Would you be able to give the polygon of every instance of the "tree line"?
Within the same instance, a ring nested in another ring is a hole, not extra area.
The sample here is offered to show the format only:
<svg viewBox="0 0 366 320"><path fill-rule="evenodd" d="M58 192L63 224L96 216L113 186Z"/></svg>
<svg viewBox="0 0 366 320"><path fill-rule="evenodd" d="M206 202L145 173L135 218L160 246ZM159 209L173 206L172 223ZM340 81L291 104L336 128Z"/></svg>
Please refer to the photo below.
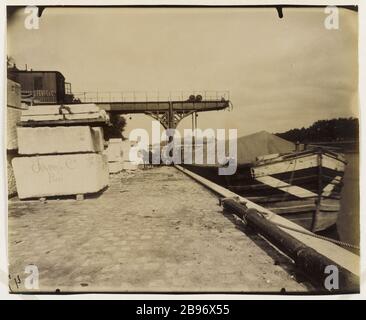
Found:
<svg viewBox="0 0 366 320"><path fill-rule="evenodd" d="M351 118L341 118L326 120L320 120L315 122L310 126L306 128L305 127L292 129L285 132L280 133L276 133L276 135L284 139L294 142L306 143L317 142L331 142L354 141L358 141L359 133L359 122L357 118L349 117Z"/></svg>

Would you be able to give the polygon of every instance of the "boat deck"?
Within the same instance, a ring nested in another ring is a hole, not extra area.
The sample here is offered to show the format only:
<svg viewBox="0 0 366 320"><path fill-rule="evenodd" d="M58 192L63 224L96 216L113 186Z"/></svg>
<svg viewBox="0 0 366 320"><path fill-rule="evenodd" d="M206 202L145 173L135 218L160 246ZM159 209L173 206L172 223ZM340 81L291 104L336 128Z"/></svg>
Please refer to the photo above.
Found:
<svg viewBox="0 0 366 320"><path fill-rule="evenodd" d="M40 201L20 201L16 199L9 200L9 236L10 286L13 291L24 291L25 265L34 264L39 268L39 291L48 292L90 291L99 292L119 291L130 292L278 292L285 290L289 292L309 291L309 287L294 278L292 264L265 241L236 222L232 215L224 215L216 197L204 187L173 167L158 167L129 174L123 173L111 176L110 187L98 196L79 201L71 199Z"/></svg>

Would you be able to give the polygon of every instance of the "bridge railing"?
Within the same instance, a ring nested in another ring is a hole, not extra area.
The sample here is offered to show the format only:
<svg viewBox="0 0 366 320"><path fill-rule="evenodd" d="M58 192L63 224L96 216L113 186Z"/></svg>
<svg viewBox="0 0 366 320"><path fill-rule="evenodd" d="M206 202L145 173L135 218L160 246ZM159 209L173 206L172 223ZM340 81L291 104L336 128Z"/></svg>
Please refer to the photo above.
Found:
<svg viewBox="0 0 366 320"><path fill-rule="evenodd" d="M205 101L230 100L230 94L228 90L220 91L203 90L203 91L196 90L190 91L171 91L167 92L153 91L149 92L145 91L128 91L116 92L118 91L102 92L97 91L91 92L81 92L73 93L75 99L83 103L100 103L132 102L145 102L168 101L197 101L201 100Z"/></svg>

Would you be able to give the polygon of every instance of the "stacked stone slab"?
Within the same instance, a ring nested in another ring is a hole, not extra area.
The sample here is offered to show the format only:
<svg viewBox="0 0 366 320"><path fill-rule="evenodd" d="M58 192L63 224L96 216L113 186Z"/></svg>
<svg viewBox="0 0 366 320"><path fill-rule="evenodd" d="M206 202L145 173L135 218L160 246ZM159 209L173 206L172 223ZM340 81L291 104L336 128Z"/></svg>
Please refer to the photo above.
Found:
<svg viewBox="0 0 366 320"><path fill-rule="evenodd" d="M123 160L122 143L122 139L118 138L110 138L108 142L108 146L105 153L106 153L108 160L109 174L114 174L118 173L122 171Z"/></svg>
<svg viewBox="0 0 366 320"><path fill-rule="evenodd" d="M123 170L128 171L132 171L137 170L142 161L141 159L130 159L130 153L131 149L135 148L133 154L139 154L137 142L132 141L128 140L123 140L119 138L113 138L108 141L108 145L104 153L108 156L108 161L109 173L112 174L118 173Z"/></svg>
<svg viewBox="0 0 366 320"><path fill-rule="evenodd" d="M126 140L122 142L122 153L123 157L122 161L123 165L122 166L123 170L130 171L137 170L139 162L134 159L130 158L130 154L131 148L137 148L137 142L135 142L128 140ZM136 152L137 154L137 150L135 150Z"/></svg>
<svg viewBox="0 0 366 320"><path fill-rule="evenodd" d="M16 157L18 153L17 134L16 127L17 123L20 119L22 110L21 99L21 89L19 84L9 79L7 81L7 109L6 113L7 121L6 143L7 153L7 173L8 193L8 197L11 197L17 194L15 178L12 165L11 163L12 159Z"/></svg>
<svg viewBox="0 0 366 320"><path fill-rule="evenodd" d="M21 126L17 127L18 147L19 157L13 158L12 163L14 170L18 195L20 199L73 195L96 193L108 186L108 170L107 159L103 152L104 148L103 131L101 127L93 125L93 119L99 119L106 116L96 105L40 106L31 107L21 115ZM45 122L43 126L28 126L31 121L35 121L39 124ZM69 125L68 120L72 120L72 126ZM85 119L91 120L87 125ZM57 125L61 119L61 125ZM76 121L80 120L80 124Z"/></svg>
<svg viewBox="0 0 366 320"><path fill-rule="evenodd" d="M57 126L55 127L18 127L17 130L19 153L24 155L41 154L51 154L74 153L93 152L98 153L103 152L104 148L103 141L103 132L101 127L79 126L72 126L68 127L64 126Z"/></svg>

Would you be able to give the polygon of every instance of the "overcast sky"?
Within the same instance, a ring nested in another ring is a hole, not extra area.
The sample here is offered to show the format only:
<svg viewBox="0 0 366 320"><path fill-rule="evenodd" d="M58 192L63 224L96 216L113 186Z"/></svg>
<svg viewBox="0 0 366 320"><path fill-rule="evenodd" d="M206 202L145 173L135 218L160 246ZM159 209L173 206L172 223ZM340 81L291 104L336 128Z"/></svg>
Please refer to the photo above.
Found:
<svg viewBox="0 0 366 320"><path fill-rule="evenodd" d="M26 64L34 70L59 70L72 85L74 92L85 91L117 91L132 90L145 91L210 90L229 90L234 109L230 111L200 113L198 119L199 128L237 128L239 136L262 130L280 132L296 127L308 126L316 120L342 117L357 116L357 12L340 9L340 30L327 30L324 26L325 13L323 8L284 8L284 19L279 19L275 9L225 8L122 8L118 9L82 8L65 9L57 8L47 8L42 15L39 30L25 30L23 11L18 12L8 24L8 53L21 69ZM127 133L134 127L150 127L150 118L143 115L132 115L132 119L128 121ZM191 123L190 118L183 121L178 128L189 128Z"/></svg>

